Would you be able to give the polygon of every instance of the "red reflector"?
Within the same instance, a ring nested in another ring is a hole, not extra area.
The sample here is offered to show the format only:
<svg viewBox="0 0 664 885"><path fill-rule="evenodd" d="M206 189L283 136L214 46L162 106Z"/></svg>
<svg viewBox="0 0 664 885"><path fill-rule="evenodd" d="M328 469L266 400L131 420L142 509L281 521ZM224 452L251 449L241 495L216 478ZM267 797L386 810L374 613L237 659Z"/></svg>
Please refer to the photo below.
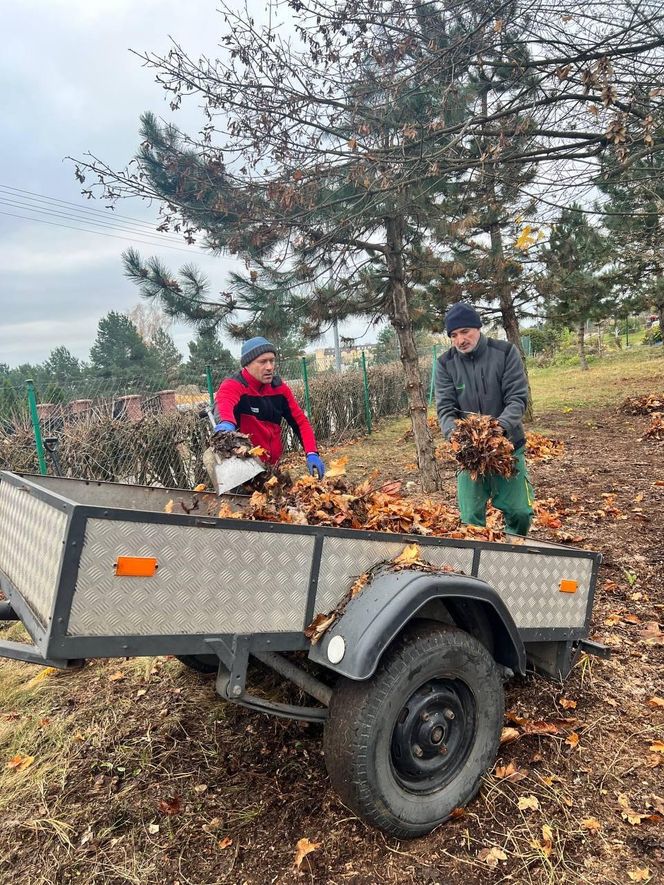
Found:
<svg viewBox="0 0 664 885"><path fill-rule="evenodd" d="M115 565L115 572L116 576L128 576L145 577L154 575L158 567L157 559L153 557L141 557L119 556Z"/></svg>

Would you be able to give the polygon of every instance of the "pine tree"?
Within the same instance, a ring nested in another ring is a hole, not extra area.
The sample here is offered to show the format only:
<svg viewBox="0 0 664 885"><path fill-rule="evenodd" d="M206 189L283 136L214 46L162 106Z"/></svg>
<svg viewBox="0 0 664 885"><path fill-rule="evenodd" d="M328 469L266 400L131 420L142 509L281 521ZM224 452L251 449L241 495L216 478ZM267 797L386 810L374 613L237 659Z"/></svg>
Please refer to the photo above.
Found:
<svg viewBox="0 0 664 885"><path fill-rule="evenodd" d="M166 330L158 326L152 334L148 346L149 352L154 356L158 372L169 386L177 382L183 358L172 337Z"/></svg>
<svg viewBox="0 0 664 885"><path fill-rule="evenodd" d="M214 383L218 383L225 377L238 370L238 361L227 348L222 345L215 330L206 330L198 333L195 339L188 343L189 357L181 371L181 375L184 381L204 387L206 382L206 367L210 367Z"/></svg>
<svg viewBox="0 0 664 885"><path fill-rule="evenodd" d="M51 378L63 381L73 381L79 379L82 373L82 365L80 360L72 355L66 347L62 346L58 346L52 350L43 367L45 374Z"/></svg>
<svg viewBox="0 0 664 885"><path fill-rule="evenodd" d="M548 318L558 324L563 323L576 327L579 356L582 369L587 370L588 366L585 351L585 328L587 321L598 321L611 315L615 309L615 296L608 270L609 255L606 239L597 228L592 227L578 203L562 211L559 221L552 227L548 248L543 251L543 258L548 274L539 281L540 292L546 299Z"/></svg>
<svg viewBox="0 0 664 885"><path fill-rule="evenodd" d="M624 307L631 310L655 308L659 316L660 328L664 330L664 252L661 247L664 240L664 159L660 153L650 152L633 160L624 168L616 156L607 160L597 183L607 198L601 206L604 224L609 231L613 261L623 292Z"/></svg>
<svg viewBox="0 0 664 885"><path fill-rule="evenodd" d="M126 315L111 311L99 321L96 338L90 350L90 358L91 370L97 377L117 380L126 389L131 389L148 384L156 388L161 386L162 379L158 375L158 367L156 359L140 336L135 326Z"/></svg>
<svg viewBox="0 0 664 885"><path fill-rule="evenodd" d="M436 488L440 479L429 429L414 337L413 311L419 306L416 262L431 243L444 241L449 206L472 176L490 167L548 163L550 171L562 162L577 184L583 163L621 139L621 119L631 114L630 97L641 57L664 40L657 30L664 16L649 0L649 15L635 17L629 0L586 10L567 0L553 8L545 0L426 3L365 0L288 0L279 11L290 13L295 40L230 3L222 9L228 29L221 39L228 51L221 59L196 61L176 44L167 57L145 55L176 106L193 92L202 99L207 119L199 136L186 135L151 114L143 114L137 168L115 171L98 159L77 166L79 180L94 172L105 198L134 194L163 202L162 230L171 229L215 252L238 254L247 262L248 273L279 269L305 289L300 300L312 334L346 315L388 320L398 336L418 461L425 490ZM159 298L164 309L205 325L217 325L237 307L235 296L212 296L208 282L190 266L176 277L139 261L135 276L144 293ZM510 83L510 90L483 93L482 80L491 74ZM574 23L574 40L560 40L560 22L568 12ZM498 271L504 260L499 247L492 247ZM638 150L646 133L641 119L641 133L630 147ZM660 73L664 65L649 55L646 61Z"/></svg>

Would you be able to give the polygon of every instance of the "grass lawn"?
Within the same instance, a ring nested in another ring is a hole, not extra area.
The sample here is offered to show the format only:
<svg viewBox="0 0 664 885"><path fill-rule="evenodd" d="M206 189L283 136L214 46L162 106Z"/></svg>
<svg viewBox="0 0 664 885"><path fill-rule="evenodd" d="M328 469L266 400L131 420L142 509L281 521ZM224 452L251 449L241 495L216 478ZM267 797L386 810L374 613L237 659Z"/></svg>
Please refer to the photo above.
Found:
<svg viewBox="0 0 664 885"><path fill-rule="evenodd" d="M582 371L578 366L566 367L529 368L529 374L536 414L560 411L582 407L599 407L617 404L628 395L664 392L664 350L660 347L638 347L613 353L591 363L588 371Z"/></svg>

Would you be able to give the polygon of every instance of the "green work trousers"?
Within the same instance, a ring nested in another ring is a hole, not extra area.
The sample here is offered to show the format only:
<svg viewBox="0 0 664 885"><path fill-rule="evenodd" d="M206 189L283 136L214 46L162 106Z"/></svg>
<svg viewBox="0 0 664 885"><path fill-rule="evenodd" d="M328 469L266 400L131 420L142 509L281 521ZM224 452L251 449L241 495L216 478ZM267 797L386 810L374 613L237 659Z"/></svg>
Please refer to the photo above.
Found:
<svg viewBox="0 0 664 885"><path fill-rule="evenodd" d="M462 523L481 526L486 525L486 505L489 500L504 514L506 534L527 536L533 515L534 492L528 476L525 458L525 447L521 447L514 452L515 468L514 475L508 479L494 474L473 481L468 471L460 471L457 478L457 497Z"/></svg>

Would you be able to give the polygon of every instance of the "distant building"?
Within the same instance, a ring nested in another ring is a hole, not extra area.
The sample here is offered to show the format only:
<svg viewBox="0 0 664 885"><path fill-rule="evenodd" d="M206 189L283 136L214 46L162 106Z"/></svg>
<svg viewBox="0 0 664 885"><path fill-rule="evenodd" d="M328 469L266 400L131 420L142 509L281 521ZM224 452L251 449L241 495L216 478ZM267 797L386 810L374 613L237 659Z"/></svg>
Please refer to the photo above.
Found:
<svg viewBox="0 0 664 885"><path fill-rule="evenodd" d="M367 365L371 365L374 361L376 346L375 344L367 344L363 345L354 345L346 346L341 348L341 359L342 371L361 366L362 354L364 351ZM335 366L335 351L333 347L327 347L318 349L313 352L315 369L318 372L334 370Z"/></svg>

